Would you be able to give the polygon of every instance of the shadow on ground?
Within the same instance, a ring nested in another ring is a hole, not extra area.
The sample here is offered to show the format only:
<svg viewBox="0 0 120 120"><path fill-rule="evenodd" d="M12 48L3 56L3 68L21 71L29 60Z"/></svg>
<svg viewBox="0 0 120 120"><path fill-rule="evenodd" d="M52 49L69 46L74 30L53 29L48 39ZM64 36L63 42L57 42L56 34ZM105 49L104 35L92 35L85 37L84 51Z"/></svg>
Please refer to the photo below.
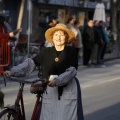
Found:
<svg viewBox="0 0 120 120"><path fill-rule="evenodd" d="M85 120L120 120L120 103L116 104L112 106L102 109L93 113L86 115L85 116Z"/></svg>

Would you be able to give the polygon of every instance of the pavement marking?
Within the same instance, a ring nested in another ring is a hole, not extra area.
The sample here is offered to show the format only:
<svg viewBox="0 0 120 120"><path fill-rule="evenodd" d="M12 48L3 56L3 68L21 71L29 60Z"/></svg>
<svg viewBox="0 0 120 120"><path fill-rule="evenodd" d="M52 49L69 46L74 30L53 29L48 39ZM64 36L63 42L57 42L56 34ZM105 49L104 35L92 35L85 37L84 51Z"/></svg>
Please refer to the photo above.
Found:
<svg viewBox="0 0 120 120"><path fill-rule="evenodd" d="M88 82L81 84L82 89L83 88L87 88L90 87L101 84L114 81L116 80L120 80L120 77L116 77L116 78L109 79L107 80L106 78L106 80L93 83L86 83Z"/></svg>
<svg viewBox="0 0 120 120"><path fill-rule="evenodd" d="M120 78L120 77L116 77L118 78L114 78L107 80L98 82L100 83L111 82L109 81L119 80Z"/></svg>

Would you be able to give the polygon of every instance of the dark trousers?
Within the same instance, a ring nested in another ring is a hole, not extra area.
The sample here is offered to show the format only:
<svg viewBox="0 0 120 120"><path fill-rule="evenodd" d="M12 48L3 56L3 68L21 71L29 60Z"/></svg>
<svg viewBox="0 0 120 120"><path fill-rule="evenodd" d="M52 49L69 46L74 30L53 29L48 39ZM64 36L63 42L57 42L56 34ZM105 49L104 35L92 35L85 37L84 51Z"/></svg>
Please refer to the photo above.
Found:
<svg viewBox="0 0 120 120"><path fill-rule="evenodd" d="M101 64L101 55L103 47L102 45L98 45L98 49L97 56L97 64Z"/></svg>
<svg viewBox="0 0 120 120"><path fill-rule="evenodd" d="M106 51L107 43L105 42L102 49L100 58L102 62L104 60L104 56Z"/></svg>
<svg viewBox="0 0 120 120"><path fill-rule="evenodd" d="M88 65L91 57L92 49L88 48L83 48L83 65Z"/></svg>
<svg viewBox="0 0 120 120"><path fill-rule="evenodd" d="M79 48L75 48L77 53L77 56L79 56Z"/></svg>

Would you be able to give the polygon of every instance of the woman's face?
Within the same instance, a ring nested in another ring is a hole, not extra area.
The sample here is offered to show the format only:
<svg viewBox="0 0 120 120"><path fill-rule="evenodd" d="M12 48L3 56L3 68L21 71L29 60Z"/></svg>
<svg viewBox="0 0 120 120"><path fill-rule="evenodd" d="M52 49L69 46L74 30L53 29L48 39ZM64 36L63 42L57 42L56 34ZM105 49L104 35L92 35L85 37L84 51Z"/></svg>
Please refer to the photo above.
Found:
<svg viewBox="0 0 120 120"><path fill-rule="evenodd" d="M61 46L65 44L65 37L66 39L64 32L60 30L56 31L55 31L53 35L53 42L55 46Z"/></svg>

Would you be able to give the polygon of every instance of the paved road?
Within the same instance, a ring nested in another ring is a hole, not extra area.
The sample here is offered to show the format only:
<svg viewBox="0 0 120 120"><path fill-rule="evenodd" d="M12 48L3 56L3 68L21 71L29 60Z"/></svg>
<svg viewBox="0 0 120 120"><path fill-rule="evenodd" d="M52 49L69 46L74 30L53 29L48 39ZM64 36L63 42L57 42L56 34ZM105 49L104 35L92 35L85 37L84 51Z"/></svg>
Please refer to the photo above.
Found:
<svg viewBox="0 0 120 120"><path fill-rule="evenodd" d="M107 67L105 68L92 68L92 67L88 69L88 68L81 69L79 74L77 74L81 84L83 103L83 107L85 116L85 120L120 120L120 82L120 60L115 60L106 63Z"/></svg>
<svg viewBox="0 0 120 120"><path fill-rule="evenodd" d="M84 112L85 120L120 120L120 76L120 60L119 59L115 60L106 62L106 68L96 67L85 67L81 66L79 67L77 77L79 78L81 85L82 96L83 104L83 108ZM5 105L14 103L15 95L16 92L17 94L18 84L18 83L11 82L7 82L7 86L6 89L2 83L1 85L3 92L4 90L5 96ZM24 96L26 112L27 116L27 120L30 120L30 118L33 108L35 100L35 95L29 93L30 85L25 85ZM35 77L36 73L35 71L30 78L30 79L34 79L32 78Z"/></svg>

